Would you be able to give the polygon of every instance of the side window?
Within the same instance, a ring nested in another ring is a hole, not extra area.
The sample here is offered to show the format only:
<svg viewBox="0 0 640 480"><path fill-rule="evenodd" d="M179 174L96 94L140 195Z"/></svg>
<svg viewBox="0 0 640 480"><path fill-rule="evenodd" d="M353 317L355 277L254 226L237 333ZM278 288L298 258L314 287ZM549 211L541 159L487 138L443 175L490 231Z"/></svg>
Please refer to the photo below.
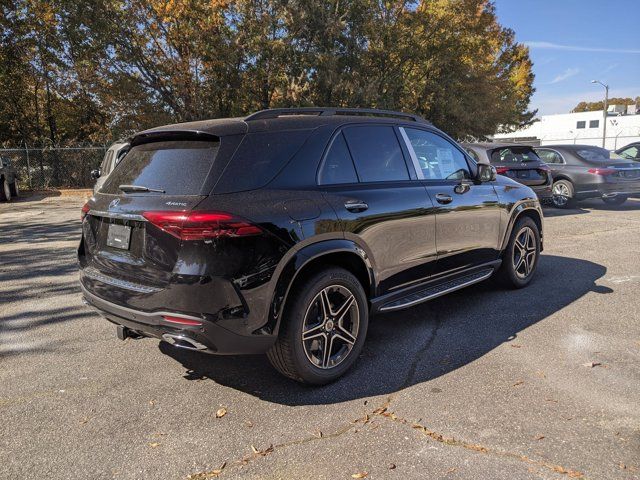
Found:
<svg viewBox="0 0 640 480"><path fill-rule="evenodd" d="M563 163L562 159L559 154L553 151L549 150L536 150L536 152L540 157L543 161L549 164L561 164Z"/></svg>
<svg viewBox="0 0 640 480"><path fill-rule="evenodd" d="M421 130L405 128L406 135L414 151L425 179L440 180L457 180L465 178L470 178L469 168L466 160L462 152L456 148L453 144L436 134Z"/></svg>
<svg viewBox="0 0 640 480"><path fill-rule="evenodd" d="M640 160L640 149L636 146L632 146L630 147L625 149L620 152L620 156L624 158L631 159Z"/></svg>
<svg viewBox="0 0 640 480"><path fill-rule="evenodd" d="M577 129L582 129L586 128L586 121L577 121L576 126Z"/></svg>
<svg viewBox="0 0 640 480"><path fill-rule="evenodd" d="M480 163L480 159L478 155L473 149L469 148L466 149L466 150L469 155L477 162Z"/></svg>
<svg viewBox="0 0 640 480"><path fill-rule="evenodd" d="M318 179L320 185L353 183L357 183L358 179L356 173L351 156L346 144L343 134L339 133L334 139L324 160Z"/></svg>
<svg viewBox="0 0 640 480"><path fill-rule="evenodd" d="M356 168L358 176L361 182L377 182L386 181L409 180L409 175L402 151L392 126L355 126L344 128L344 134Z"/></svg>
<svg viewBox="0 0 640 480"><path fill-rule="evenodd" d="M599 126L599 120L590 120L589 123L589 128L598 128Z"/></svg>

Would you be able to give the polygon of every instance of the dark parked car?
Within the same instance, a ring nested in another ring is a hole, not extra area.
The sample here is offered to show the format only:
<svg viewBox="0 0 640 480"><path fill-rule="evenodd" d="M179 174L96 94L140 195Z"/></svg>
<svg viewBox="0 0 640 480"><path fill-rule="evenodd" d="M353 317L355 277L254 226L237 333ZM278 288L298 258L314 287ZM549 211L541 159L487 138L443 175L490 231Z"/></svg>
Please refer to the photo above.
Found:
<svg viewBox="0 0 640 480"><path fill-rule="evenodd" d="M495 167L498 174L506 176L533 189L541 202L550 202L552 195L552 186L553 182L550 170L546 163L540 159L531 146L525 145L486 143L468 143L463 145L466 151L478 162L489 163Z"/></svg>
<svg viewBox="0 0 640 480"><path fill-rule="evenodd" d="M160 338L178 347L219 354L264 353L282 374L299 381L320 385L338 378L356 361L365 340L370 315L402 309L481 281L494 274L511 287L525 287L533 277L543 245L541 207L532 189L497 175L491 166L476 164L453 140L417 116L383 111L309 108L260 111L244 119L221 119L158 127L133 137L131 148L100 189L83 208L82 239L78 249L83 297L117 327L119 338L146 336Z"/></svg>
<svg viewBox="0 0 640 480"><path fill-rule="evenodd" d="M0 157L0 200L10 201L14 197L19 197L19 192L18 178L15 167L13 167L10 159L5 157Z"/></svg>
<svg viewBox="0 0 640 480"><path fill-rule="evenodd" d="M555 206L561 208L572 207L577 200L591 198L600 198L606 203L612 205L622 205L629 196L640 193L640 163L620 158L603 148L586 145L551 145L553 146L537 147L536 152L550 167L554 178L553 191L553 201Z"/></svg>
<svg viewBox="0 0 640 480"><path fill-rule="evenodd" d="M622 158L636 161L640 161L640 142L636 142L625 146L615 151L616 154Z"/></svg>

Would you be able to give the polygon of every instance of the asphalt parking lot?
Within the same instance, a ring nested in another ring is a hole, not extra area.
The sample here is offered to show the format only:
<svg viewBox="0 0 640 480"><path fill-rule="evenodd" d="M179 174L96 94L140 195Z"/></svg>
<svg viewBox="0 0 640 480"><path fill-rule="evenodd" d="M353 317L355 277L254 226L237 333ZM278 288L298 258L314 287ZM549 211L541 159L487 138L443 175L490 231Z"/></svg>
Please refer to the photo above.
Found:
<svg viewBox="0 0 640 480"><path fill-rule="evenodd" d="M81 197L31 197L0 207L0 478L95 479L154 479L221 478L277 479L550 478L640 479L640 199L613 209L596 200L570 211L547 210L544 253L535 281L523 291L504 291L485 283L408 310L375 318L361 359L347 376L326 388L305 388L280 377L262 356L216 357L178 350L152 339L118 341L114 327L81 303L74 252L79 238Z"/></svg>

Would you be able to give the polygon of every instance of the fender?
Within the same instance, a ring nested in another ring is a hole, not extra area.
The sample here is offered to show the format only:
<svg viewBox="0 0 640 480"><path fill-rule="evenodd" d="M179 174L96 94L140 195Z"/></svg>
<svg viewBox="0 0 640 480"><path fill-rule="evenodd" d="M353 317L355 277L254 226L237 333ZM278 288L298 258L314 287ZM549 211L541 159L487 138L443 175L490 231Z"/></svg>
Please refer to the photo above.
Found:
<svg viewBox="0 0 640 480"><path fill-rule="evenodd" d="M275 283L269 309L268 321L257 333L277 335L284 307L289 296L291 287L299 274L309 263L323 256L334 253L350 253L356 255L362 263L369 278L371 296L376 289L376 280L372 260L365 250L351 240L345 239L330 239L307 245L298 250L294 251L283 259L276 269L273 276Z"/></svg>
<svg viewBox="0 0 640 480"><path fill-rule="evenodd" d="M544 222L544 217L538 201L533 199L524 199L514 203L514 204L509 213L509 219L501 245L500 250L503 251L506 249L514 224L524 211L533 211L539 218L541 227L543 227ZM543 249L543 228L541 228L540 230L541 252Z"/></svg>

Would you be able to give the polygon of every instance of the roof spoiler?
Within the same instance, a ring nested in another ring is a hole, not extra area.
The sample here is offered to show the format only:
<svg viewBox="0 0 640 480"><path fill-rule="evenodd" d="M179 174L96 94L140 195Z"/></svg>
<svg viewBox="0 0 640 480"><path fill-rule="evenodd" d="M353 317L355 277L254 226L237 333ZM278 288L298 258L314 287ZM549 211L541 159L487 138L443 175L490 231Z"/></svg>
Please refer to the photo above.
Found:
<svg viewBox="0 0 640 480"><path fill-rule="evenodd" d="M172 140L186 140L209 141L219 141L221 137L209 133L197 130L172 130L154 130L140 133L132 137L130 141L131 147L152 142Z"/></svg>

